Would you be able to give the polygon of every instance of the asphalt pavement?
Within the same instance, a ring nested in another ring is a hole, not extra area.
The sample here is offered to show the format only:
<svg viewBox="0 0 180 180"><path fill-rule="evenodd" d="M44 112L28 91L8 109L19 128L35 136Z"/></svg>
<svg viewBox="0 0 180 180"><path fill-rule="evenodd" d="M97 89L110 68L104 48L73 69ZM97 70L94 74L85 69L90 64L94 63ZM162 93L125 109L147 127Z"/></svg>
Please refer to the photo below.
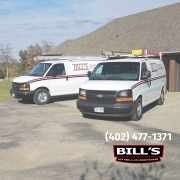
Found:
<svg viewBox="0 0 180 180"><path fill-rule="evenodd" d="M180 92L167 92L167 93L165 96L165 100L163 105L157 106L156 107L156 103L152 104L145 108L144 112L143 117L140 121L132 121L132 123L138 124L140 123L144 125L149 127L153 127L159 129L176 133L180 134ZM58 101L55 103L62 104L69 107L76 108L76 101L72 100L67 100L69 101Z"/></svg>
<svg viewBox="0 0 180 180"><path fill-rule="evenodd" d="M179 180L180 154L180 145L179 141L180 137L179 120L180 104L180 93L170 93L168 92L163 106L156 106L153 104L144 109L143 118L139 121L128 121L123 119L93 118L84 118L76 107L76 98L61 98L56 100L49 104L41 106L31 103L24 103L15 99L9 100L0 100L0 179L7 180L61 180L77 180L92 180L96 179L111 180L132 180L141 179L172 180ZM116 144L159 144L164 145L164 155L161 162L146 164L132 164L117 162L114 156L113 147ZM107 132L120 134L126 132L130 134L137 133L148 133L149 135L155 133L162 133L171 134L171 139L167 138L163 140L158 141L151 138L144 140L137 141L132 139L126 142L119 140L107 141L106 136Z"/></svg>

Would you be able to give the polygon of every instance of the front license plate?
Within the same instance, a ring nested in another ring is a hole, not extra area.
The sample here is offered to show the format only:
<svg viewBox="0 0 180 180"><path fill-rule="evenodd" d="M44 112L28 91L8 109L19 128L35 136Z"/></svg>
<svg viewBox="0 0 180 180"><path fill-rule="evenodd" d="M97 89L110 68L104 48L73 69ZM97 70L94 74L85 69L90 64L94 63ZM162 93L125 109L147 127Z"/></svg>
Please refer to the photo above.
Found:
<svg viewBox="0 0 180 180"><path fill-rule="evenodd" d="M95 107L94 110L94 112L104 113L104 108L102 107Z"/></svg>

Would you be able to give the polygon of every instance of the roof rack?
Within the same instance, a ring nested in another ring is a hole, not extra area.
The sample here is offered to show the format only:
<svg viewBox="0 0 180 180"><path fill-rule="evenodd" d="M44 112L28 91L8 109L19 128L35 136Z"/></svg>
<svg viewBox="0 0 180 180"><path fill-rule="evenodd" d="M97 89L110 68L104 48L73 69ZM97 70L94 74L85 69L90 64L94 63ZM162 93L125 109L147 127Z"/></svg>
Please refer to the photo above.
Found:
<svg viewBox="0 0 180 180"><path fill-rule="evenodd" d="M132 50L132 54L137 57L145 57L147 58L152 57L156 57L154 56L158 57L157 56L161 59L162 59L162 54L164 54L160 51L147 50L139 49L134 49L136 50Z"/></svg>
<svg viewBox="0 0 180 180"><path fill-rule="evenodd" d="M162 59L162 52L160 51L145 50L141 49L133 49L131 53L129 52L113 51L102 51L102 55L106 56L107 57L109 58L107 59L117 59L121 58L136 57L143 57L147 58L154 57L160 57L158 58Z"/></svg>
<svg viewBox="0 0 180 180"><path fill-rule="evenodd" d="M95 60L93 61L100 60L107 60L107 57L105 56L45 56L41 55L43 56L36 56L35 59L36 60L52 61L55 60L67 60L72 61L87 60L93 60L91 61Z"/></svg>
<svg viewBox="0 0 180 180"><path fill-rule="evenodd" d="M126 52L114 51L102 51L102 55L107 57L109 59L113 59L126 58L132 56L133 56L130 52Z"/></svg>

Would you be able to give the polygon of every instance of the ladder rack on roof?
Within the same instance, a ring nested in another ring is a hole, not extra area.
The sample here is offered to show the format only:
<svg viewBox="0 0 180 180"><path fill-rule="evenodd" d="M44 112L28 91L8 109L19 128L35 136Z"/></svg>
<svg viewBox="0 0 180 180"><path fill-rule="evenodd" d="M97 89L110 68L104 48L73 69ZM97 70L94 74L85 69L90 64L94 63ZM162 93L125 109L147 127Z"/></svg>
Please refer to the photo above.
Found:
<svg viewBox="0 0 180 180"><path fill-rule="evenodd" d="M84 61L82 60L88 61L88 60L92 61L103 60L107 60L107 57L103 56L36 56L35 59L36 60L50 61L61 60L77 61Z"/></svg>
<svg viewBox="0 0 180 180"><path fill-rule="evenodd" d="M120 58L124 58L132 56L133 55L129 52L125 52L115 51L102 51L102 55L106 56L108 59L115 59Z"/></svg>
<svg viewBox="0 0 180 180"><path fill-rule="evenodd" d="M161 59L162 59L162 52L160 51L147 50L139 49L135 49L137 50L132 50L132 53L133 55L138 57L141 56L148 58L149 57L156 57L154 56L158 57L157 56Z"/></svg>
<svg viewBox="0 0 180 180"><path fill-rule="evenodd" d="M148 58L152 57L156 57L158 56L161 60L162 58L162 52L160 51L145 50L141 49L135 49L134 51L133 49L131 53L129 52L112 51L102 51L102 55L103 55L107 57L109 58L107 59L116 59L121 58L136 57L143 57Z"/></svg>

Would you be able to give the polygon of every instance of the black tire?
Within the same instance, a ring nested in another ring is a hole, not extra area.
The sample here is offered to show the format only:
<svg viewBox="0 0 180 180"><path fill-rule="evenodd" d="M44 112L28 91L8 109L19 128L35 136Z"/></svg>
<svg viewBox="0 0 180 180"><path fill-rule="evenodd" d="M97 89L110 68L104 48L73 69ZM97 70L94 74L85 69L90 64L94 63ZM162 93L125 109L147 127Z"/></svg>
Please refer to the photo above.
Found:
<svg viewBox="0 0 180 180"><path fill-rule="evenodd" d="M142 106L142 102L141 98L138 98L136 104L135 110L133 115L132 115L131 119L137 121L141 119L142 117L143 110Z"/></svg>
<svg viewBox="0 0 180 180"><path fill-rule="evenodd" d="M49 102L50 98L49 92L45 89L39 89L35 91L33 99L34 103L38 104L39 105L47 104Z"/></svg>
<svg viewBox="0 0 180 180"><path fill-rule="evenodd" d="M157 105L163 105L164 103L164 90L162 90L161 93L160 97L157 102Z"/></svg>

